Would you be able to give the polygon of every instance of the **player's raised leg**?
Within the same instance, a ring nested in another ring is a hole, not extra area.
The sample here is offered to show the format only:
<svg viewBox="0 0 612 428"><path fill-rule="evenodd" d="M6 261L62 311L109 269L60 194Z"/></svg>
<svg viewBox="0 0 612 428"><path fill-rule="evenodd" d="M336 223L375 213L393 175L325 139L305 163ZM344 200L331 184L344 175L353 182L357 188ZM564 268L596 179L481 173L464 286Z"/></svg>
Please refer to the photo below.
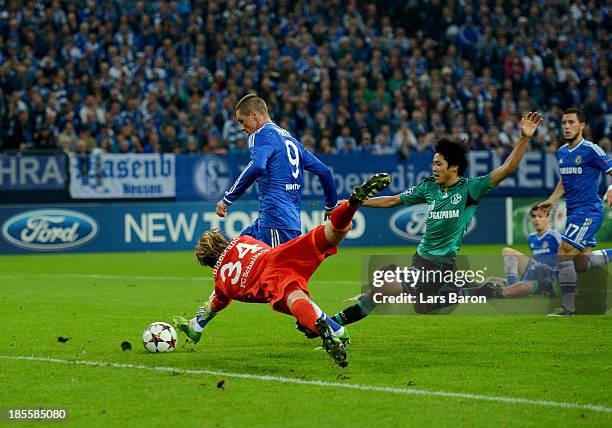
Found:
<svg viewBox="0 0 612 428"><path fill-rule="evenodd" d="M348 201L343 203L332 212L329 222L324 225L324 233L315 233L315 242L320 251L323 252L338 245L345 238L349 231L351 226L352 220L356 212L363 203L365 201L385 188L391 183L391 176L386 173L380 173L374 175L361 185L355 188ZM317 331L298 322L296 327L309 338L313 338L318 336ZM337 324L336 318L331 318L327 321Z"/></svg>
<svg viewBox="0 0 612 428"><path fill-rule="evenodd" d="M387 187L391 182L391 176L386 173L379 173L374 175L361 185L355 188L347 202L334 209L331 215L330 222L325 224L325 236L329 244L334 246L339 244L346 236L350 229L353 217L360 206L368 199Z"/></svg>
<svg viewBox="0 0 612 428"><path fill-rule="evenodd" d="M507 282L509 286L517 282L520 276L525 270L529 257L528 257L519 251L508 247L507 247L502 250L502 254L505 273L506 271Z"/></svg>
<svg viewBox="0 0 612 428"><path fill-rule="evenodd" d="M321 234L318 229L315 233L315 242L320 252L323 253L341 243L350 230L353 218L356 212L364 201L381 191L391 183L391 176L386 173L379 173L374 175L361 185L356 187L348 200L334 209L330 217L330 221L325 224Z"/></svg>

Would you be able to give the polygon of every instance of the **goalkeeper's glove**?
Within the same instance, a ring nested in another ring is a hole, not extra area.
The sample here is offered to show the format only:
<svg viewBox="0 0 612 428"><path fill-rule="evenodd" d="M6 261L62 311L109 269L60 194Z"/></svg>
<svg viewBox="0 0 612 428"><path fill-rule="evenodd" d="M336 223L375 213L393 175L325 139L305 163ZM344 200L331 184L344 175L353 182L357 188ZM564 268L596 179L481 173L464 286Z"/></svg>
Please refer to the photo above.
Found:
<svg viewBox="0 0 612 428"><path fill-rule="evenodd" d="M216 316L216 312L212 310L211 305L212 301L210 300L203 306L198 308L196 315L196 319L199 325L203 328L207 325L208 322Z"/></svg>

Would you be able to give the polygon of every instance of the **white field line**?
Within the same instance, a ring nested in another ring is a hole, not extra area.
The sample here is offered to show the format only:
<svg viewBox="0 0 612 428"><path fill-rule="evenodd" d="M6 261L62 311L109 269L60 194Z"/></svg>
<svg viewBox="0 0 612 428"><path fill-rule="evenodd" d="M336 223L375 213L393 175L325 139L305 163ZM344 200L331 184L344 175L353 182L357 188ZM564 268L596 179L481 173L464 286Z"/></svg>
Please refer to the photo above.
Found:
<svg viewBox="0 0 612 428"><path fill-rule="evenodd" d="M208 276L195 277L175 276L157 276L135 275L117 275L95 274L70 274L36 273L25 273L21 274L6 274L0 275L0 279L4 279L9 280L13 279L34 278L63 278L113 280L145 280L178 281L195 281L212 282L212 277ZM360 281L340 280L314 280L309 283L332 284L360 284Z"/></svg>
<svg viewBox="0 0 612 428"><path fill-rule="evenodd" d="M496 402L511 404L522 404L540 407L553 407L557 408L589 410L607 413L612 413L612 408L601 405L586 404L539 400L534 400L522 398L439 391L433 391L403 388L363 385L357 384L298 379L274 376L259 375L244 373L235 373L201 369L182 369L178 368L114 363L101 361L81 360L69 360L45 357L25 356L12 356L0 355L0 359L19 361L28 361L99 367L108 367L120 369L136 369L157 372L164 372L194 375L204 375L243 379L290 384L308 385L326 388L347 389L388 393L452 398Z"/></svg>

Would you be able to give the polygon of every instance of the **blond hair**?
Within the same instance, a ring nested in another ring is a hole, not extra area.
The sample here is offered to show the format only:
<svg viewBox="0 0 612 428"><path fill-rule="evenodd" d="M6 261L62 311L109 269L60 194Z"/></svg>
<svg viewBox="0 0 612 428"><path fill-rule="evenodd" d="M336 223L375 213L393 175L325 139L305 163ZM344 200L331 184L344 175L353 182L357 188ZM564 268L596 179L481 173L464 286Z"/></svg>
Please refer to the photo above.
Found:
<svg viewBox="0 0 612 428"><path fill-rule="evenodd" d="M237 104L235 109L235 113L239 112L243 115L248 115L254 111L256 111L261 114L265 116L269 115L267 106L264 100L255 94L248 94L239 100Z"/></svg>
<svg viewBox="0 0 612 428"><path fill-rule="evenodd" d="M227 246L228 242L224 235L219 232L218 229L213 229L202 234L199 238L195 250L196 257L201 266L205 266L214 267L218 259Z"/></svg>

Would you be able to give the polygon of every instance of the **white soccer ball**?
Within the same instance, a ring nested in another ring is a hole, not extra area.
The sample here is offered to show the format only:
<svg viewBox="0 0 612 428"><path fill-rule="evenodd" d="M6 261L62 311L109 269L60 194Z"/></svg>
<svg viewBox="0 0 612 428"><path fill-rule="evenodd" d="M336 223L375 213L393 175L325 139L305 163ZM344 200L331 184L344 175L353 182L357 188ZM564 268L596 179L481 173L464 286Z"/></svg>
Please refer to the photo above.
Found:
<svg viewBox="0 0 612 428"><path fill-rule="evenodd" d="M154 322L148 326L143 333L143 342L145 349L152 353L161 352L170 352L174 351L177 341L177 334L174 328L170 324L163 322Z"/></svg>

